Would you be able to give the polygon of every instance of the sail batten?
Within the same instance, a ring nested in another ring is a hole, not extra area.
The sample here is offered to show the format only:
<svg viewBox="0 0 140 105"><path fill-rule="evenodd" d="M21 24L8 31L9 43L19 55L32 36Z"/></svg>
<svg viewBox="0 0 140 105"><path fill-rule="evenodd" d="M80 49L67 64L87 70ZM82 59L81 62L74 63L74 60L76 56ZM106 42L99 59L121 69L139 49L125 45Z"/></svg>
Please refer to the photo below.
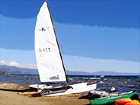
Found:
<svg viewBox="0 0 140 105"><path fill-rule="evenodd" d="M37 64L38 69L40 78L41 83L42 82L52 82L67 81L66 77L65 70L63 62L60 51L58 43L56 36L56 35L52 21L49 10L47 3L48 2L44 2L44 3L41 8L38 14L37 19L35 30L35 48Z"/></svg>

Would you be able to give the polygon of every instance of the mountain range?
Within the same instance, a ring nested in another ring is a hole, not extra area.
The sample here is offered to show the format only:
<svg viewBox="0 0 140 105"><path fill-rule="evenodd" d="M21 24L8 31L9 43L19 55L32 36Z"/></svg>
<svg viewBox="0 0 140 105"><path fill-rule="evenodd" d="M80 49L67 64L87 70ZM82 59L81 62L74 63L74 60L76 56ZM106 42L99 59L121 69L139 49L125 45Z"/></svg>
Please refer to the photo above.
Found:
<svg viewBox="0 0 140 105"><path fill-rule="evenodd" d="M14 66L0 65L0 71L3 71L7 73L8 74L38 74L38 70L36 69L21 68ZM94 72L90 73L88 72L74 71L66 70L66 74L69 75L140 75L140 73L126 73L112 72L108 71L110 72L102 71Z"/></svg>

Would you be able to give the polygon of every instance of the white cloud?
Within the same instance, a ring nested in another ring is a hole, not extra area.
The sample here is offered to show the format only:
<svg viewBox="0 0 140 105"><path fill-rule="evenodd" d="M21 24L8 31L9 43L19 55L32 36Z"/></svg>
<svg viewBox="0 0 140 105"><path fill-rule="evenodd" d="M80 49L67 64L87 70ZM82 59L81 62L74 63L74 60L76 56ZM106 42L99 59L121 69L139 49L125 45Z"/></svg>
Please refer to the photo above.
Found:
<svg viewBox="0 0 140 105"><path fill-rule="evenodd" d="M0 60L0 65L5 65L7 63L3 60Z"/></svg>
<svg viewBox="0 0 140 105"><path fill-rule="evenodd" d="M0 65L4 65L13 66L19 66L20 64L14 61L6 62L8 61L0 60Z"/></svg>
<svg viewBox="0 0 140 105"><path fill-rule="evenodd" d="M32 64L28 64L27 67L28 68L37 69L37 65Z"/></svg>
<svg viewBox="0 0 140 105"><path fill-rule="evenodd" d="M19 63L13 61L9 62L8 66L9 65L10 66L19 66Z"/></svg>
<svg viewBox="0 0 140 105"><path fill-rule="evenodd" d="M9 61L0 60L0 65L14 66L22 68L28 68L33 69L37 69L37 66L32 64L20 64L14 61L7 62Z"/></svg>

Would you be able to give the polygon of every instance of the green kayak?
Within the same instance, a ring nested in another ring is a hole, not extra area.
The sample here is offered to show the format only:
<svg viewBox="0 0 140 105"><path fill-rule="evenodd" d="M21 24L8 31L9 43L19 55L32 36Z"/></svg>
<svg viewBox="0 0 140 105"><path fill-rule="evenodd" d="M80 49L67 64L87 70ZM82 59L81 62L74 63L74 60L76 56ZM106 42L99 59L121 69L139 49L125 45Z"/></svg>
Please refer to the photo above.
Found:
<svg viewBox="0 0 140 105"><path fill-rule="evenodd" d="M91 105L100 105L112 103L116 100L120 99L129 98L135 94L137 94L137 91L131 91L129 92L116 95L113 95L109 96L96 99L89 99Z"/></svg>

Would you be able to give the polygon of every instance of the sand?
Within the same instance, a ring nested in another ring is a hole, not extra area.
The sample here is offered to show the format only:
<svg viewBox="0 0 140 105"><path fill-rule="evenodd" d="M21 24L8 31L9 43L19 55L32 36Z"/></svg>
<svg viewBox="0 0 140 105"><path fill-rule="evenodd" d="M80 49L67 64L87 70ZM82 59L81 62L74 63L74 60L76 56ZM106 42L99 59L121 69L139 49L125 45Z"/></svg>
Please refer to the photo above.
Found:
<svg viewBox="0 0 140 105"><path fill-rule="evenodd" d="M29 92L20 92L21 90L25 90L30 88L27 86L13 84L5 83L0 83L0 105L89 105L89 102L87 98L86 97L87 94L74 94L59 96L52 96L48 97L44 96L40 97L33 97L27 93L31 93Z"/></svg>

